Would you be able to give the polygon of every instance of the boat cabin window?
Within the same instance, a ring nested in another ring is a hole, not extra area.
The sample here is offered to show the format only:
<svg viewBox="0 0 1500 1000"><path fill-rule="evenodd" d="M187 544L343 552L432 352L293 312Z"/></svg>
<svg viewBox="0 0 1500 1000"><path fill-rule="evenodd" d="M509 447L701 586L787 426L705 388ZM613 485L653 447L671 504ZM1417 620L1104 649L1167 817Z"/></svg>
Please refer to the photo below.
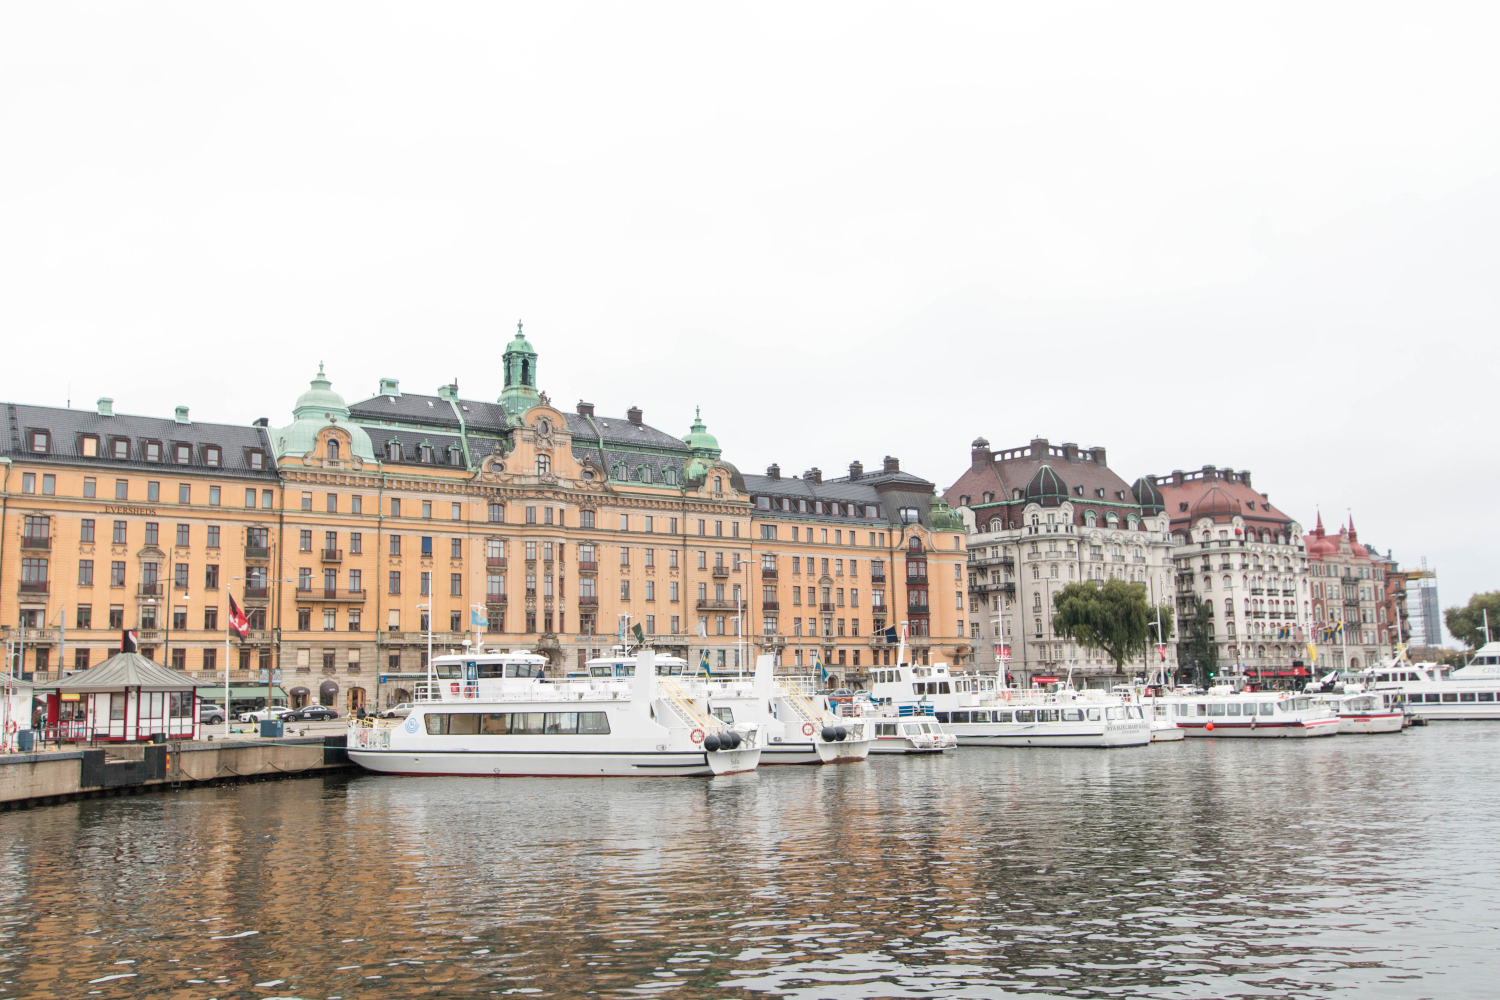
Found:
<svg viewBox="0 0 1500 1000"><path fill-rule="evenodd" d="M1024 709L1016 711L1016 722L1031 723L1036 721L1036 710Z"/></svg>
<svg viewBox="0 0 1500 1000"><path fill-rule="evenodd" d="M921 723L909 723L904 725L903 733L908 736L921 735L923 731Z"/></svg>
<svg viewBox="0 0 1500 1000"><path fill-rule="evenodd" d="M1208 715L1211 717L1222 717L1226 715L1226 705L1222 703L1208 704Z"/></svg>
<svg viewBox="0 0 1500 1000"><path fill-rule="evenodd" d="M972 721L976 723L989 723L991 720L989 711L974 711L972 714Z"/></svg>
<svg viewBox="0 0 1500 1000"><path fill-rule="evenodd" d="M1299 698L1295 700L1295 708L1299 711L1304 711L1308 710L1310 703L1309 699L1303 698Z"/></svg>
<svg viewBox="0 0 1500 1000"><path fill-rule="evenodd" d="M1086 711L1088 721L1101 721L1101 710L1097 708L1089 708Z"/></svg>
<svg viewBox="0 0 1500 1000"><path fill-rule="evenodd" d="M964 723L966 724L970 722L970 713L965 711L966 712L956 712L952 713L952 721L955 723Z"/></svg>
<svg viewBox="0 0 1500 1000"><path fill-rule="evenodd" d="M1109 707L1105 709L1105 719L1112 721L1119 721L1123 716L1123 709L1119 707Z"/></svg>
<svg viewBox="0 0 1500 1000"><path fill-rule="evenodd" d="M1056 709L1042 709L1038 711L1038 722L1055 722L1059 721L1060 715L1060 710Z"/></svg>
<svg viewBox="0 0 1500 1000"><path fill-rule="evenodd" d="M1257 714L1257 704L1252 702L1253 703L1247 703L1242 706L1243 715L1249 716L1253 716Z"/></svg>
<svg viewBox="0 0 1500 1000"><path fill-rule="evenodd" d="M1139 720L1145 720L1140 706L1128 706L1128 712L1130 717Z"/></svg>
<svg viewBox="0 0 1500 1000"><path fill-rule="evenodd" d="M1259 708L1260 714L1263 716L1269 716L1273 714L1275 709L1274 703L1260 703Z"/></svg>
<svg viewBox="0 0 1500 1000"><path fill-rule="evenodd" d="M1241 704L1231 702L1224 706L1225 710L1223 714L1230 716L1241 716Z"/></svg>
<svg viewBox="0 0 1500 1000"><path fill-rule="evenodd" d="M434 735L604 735L610 732L607 713L600 712L566 713L484 713L428 713L425 718L427 733Z"/></svg>
<svg viewBox="0 0 1500 1000"><path fill-rule="evenodd" d="M1069 722L1075 722L1082 721L1083 717L1081 709L1073 708L1062 710L1062 721Z"/></svg>
<svg viewBox="0 0 1500 1000"><path fill-rule="evenodd" d="M716 707L711 711L714 717L727 724L734 724L733 710L728 707Z"/></svg>
<svg viewBox="0 0 1500 1000"><path fill-rule="evenodd" d="M936 723L930 722L920 724L922 725L922 731L928 734L939 735L941 732Z"/></svg>
<svg viewBox="0 0 1500 1000"><path fill-rule="evenodd" d="M1477 694L1477 700L1480 702L1493 702L1496 698L1496 694L1493 692L1482 692Z"/></svg>
<svg viewBox="0 0 1500 1000"><path fill-rule="evenodd" d="M611 678L615 676L615 672L613 668L606 666L595 666L590 668L589 675L593 677Z"/></svg>
<svg viewBox="0 0 1500 1000"><path fill-rule="evenodd" d="M1475 702L1477 696L1472 692L1463 692L1459 694L1459 702Z"/></svg>
<svg viewBox="0 0 1500 1000"><path fill-rule="evenodd" d="M882 723L877 725L876 737L889 737L898 736L898 725L893 723Z"/></svg>
<svg viewBox="0 0 1500 1000"><path fill-rule="evenodd" d="M1015 717L1011 711L994 711L994 721L998 723L1012 723Z"/></svg>
<svg viewBox="0 0 1500 1000"><path fill-rule="evenodd" d="M450 663L434 661L433 670L435 676L447 679L456 679L462 677L462 666L458 663Z"/></svg>

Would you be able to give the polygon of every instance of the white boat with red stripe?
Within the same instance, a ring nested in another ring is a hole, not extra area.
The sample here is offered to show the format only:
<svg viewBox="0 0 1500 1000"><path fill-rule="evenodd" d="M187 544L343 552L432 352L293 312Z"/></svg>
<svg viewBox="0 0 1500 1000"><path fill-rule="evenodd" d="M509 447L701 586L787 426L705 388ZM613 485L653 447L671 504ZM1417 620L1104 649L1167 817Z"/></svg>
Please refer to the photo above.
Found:
<svg viewBox="0 0 1500 1000"><path fill-rule="evenodd" d="M1316 702L1310 696L1271 692L1236 692L1221 686L1201 694L1160 696L1156 702L1168 708L1171 720L1190 738L1303 738L1333 736L1341 730L1341 718L1327 706Z"/></svg>

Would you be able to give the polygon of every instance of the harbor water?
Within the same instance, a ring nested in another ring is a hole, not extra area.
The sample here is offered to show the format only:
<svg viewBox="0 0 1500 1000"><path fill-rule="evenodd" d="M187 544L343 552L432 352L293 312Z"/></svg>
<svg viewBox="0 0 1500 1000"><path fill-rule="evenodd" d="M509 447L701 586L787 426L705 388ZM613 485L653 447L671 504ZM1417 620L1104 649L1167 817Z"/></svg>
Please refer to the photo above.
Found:
<svg viewBox="0 0 1500 1000"><path fill-rule="evenodd" d="M935 758L880 758L849 766L776 768L720 779L418 779L362 774L89 801L0 815L0 998L305 998L315 1000L440 996L915 997L1481 997L1500 993L1500 724L1449 722L1394 735L1308 740L1197 740L1125 750L963 749Z"/></svg>

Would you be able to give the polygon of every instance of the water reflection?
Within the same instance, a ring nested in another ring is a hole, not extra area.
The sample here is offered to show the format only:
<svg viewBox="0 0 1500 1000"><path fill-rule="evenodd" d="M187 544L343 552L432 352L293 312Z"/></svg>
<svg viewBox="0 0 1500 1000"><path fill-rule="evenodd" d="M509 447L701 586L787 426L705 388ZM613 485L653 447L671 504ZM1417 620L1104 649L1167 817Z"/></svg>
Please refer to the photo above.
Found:
<svg viewBox="0 0 1500 1000"><path fill-rule="evenodd" d="M1288 742L1195 742L1122 751L967 750L938 759L882 759L855 766L773 769L719 780L334 778L89 802L0 816L0 997L403 997L440 988L442 995L907 997L1141 996L1166 997L1484 996L1495 959L1497 782L1492 767L1500 725L1446 724L1395 736Z"/></svg>

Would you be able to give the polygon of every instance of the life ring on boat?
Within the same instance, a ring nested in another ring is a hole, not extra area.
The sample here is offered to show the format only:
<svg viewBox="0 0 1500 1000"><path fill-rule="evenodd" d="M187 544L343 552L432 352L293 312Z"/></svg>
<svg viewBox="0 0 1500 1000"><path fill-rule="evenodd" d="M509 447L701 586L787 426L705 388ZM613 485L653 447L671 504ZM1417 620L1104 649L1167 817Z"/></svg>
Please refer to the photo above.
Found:
<svg viewBox="0 0 1500 1000"><path fill-rule="evenodd" d="M695 744L702 744L705 738L705 732L701 729L693 729L690 735L691 741Z"/></svg>
<svg viewBox="0 0 1500 1000"><path fill-rule="evenodd" d="M1001 699L1007 702L1011 700L1011 692L1008 690L1003 690L1001 693Z"/></svg>
<svg viewBox="0 0 1500 1000"><path fill-rule="evenodd" d="M805 722L802 727L803 735L811 737L817 728L810 722Z"/></svg>
<svg viewBox="0 0 1500 1000"><path fill-rule="evenodd" d="M477 692L475 688L471 686L466 686L464 693L464 697L472 699L477 697Z"/></svg>

